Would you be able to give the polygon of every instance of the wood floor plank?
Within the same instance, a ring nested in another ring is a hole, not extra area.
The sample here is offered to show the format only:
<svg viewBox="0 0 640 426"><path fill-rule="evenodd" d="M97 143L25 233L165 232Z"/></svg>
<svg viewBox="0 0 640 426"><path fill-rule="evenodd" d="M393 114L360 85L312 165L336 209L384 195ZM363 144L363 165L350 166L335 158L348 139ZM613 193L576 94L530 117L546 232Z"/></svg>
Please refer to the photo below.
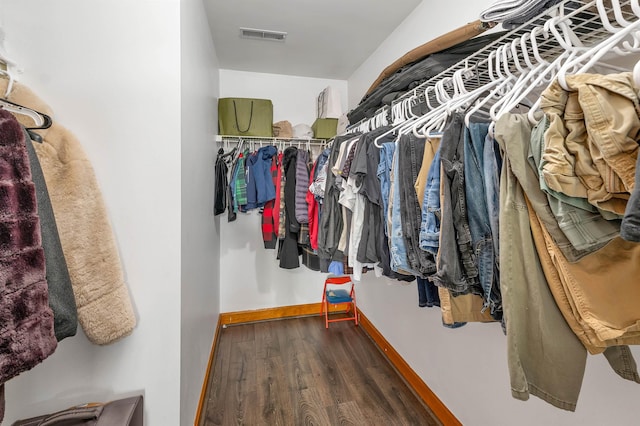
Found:
<svg viewBox="0 0 640 426"><path fill-rule="evenodd" d="M440 425L415 396L368 336L351 322L331 323L329 330L325 329L322 317L316 316L231 326L221 331L211 372L204 409L204 425L375 425Z"/></svg>
<svg viewBox="0 0 640 426"><path fill-rule="evenodd" d="M267 358L273 356L280 356L281 347L277 331L277 325L274 325L274 321L268 321L254 324L254 329L257 352L256 355L259 358Z"/></svg>
<svg viewBox="0 0 640 426"><path fill-rule="evenodd" d="M225 337L229 339L233 342L250 341L255 341L255 324L244 324L241 326L228 326L224 328L225 332Z"/></svg>
<svg viewBox="0 0 640 426"><path fill-rule="evenodd" d="M333 404L338 404L352 400L352 396L341 371L341 365L337 363L330 349L331 345L330 341L335 341L335 337L332 339L321 339L316 347L310 352L315 354L309 361L317 386L322 387L322 391L328 394Z"/></svg>
<svg viewBox="0 0 640 426"><path fill-rule="evenodd" d="M403 391L406 385L394 379L397 373L386 366L381 365L367 368L368 374L375 382L385 395L385 399L391 407L395 418L400 420L402 424L418 424L427 426L439 426L441 422L437 422L424 408L417 398L411 394Z"/></svg>
<svg viewBox="0 0 640 426"><path fill-rule="evenodd" d="M214 364L212 370L212 374L208 381L207 390L207 399L205 402L205 412L203 425L222 425L224 421L225 409L224 404L228 381L228 375L222 373L228 371L230 358L231 346L231 341L225 336L223 339L226 330L222 328L217 345L216 352L214 355Z"/></svg>
<svg viewBox="0 0 640 426"><path fill-rule="evenodd" d="M258 394L259 422L270 425L289 425L294 415L289 388L286 377L285 366L280 357L272 357L258 360L257 367Z"/></svg>
<svg viewBox="0 0 640 426"><path fill-rule="evenodd" d="M299 425L330 425L331 423L323 402L315 387L310 388L299 391L298 407L297 414L294 419L294 424Z"/></svg>
<svg viewBox="0 0 640 426"><path fill-rule="evenodd" d="M352 401L351 402L341 403L337 408L337 415L335 419L332 419L330 424L334 425L347 426L358 426L363 424L363 419L366 418L360 409L359 405L356 402Z"/></svg>

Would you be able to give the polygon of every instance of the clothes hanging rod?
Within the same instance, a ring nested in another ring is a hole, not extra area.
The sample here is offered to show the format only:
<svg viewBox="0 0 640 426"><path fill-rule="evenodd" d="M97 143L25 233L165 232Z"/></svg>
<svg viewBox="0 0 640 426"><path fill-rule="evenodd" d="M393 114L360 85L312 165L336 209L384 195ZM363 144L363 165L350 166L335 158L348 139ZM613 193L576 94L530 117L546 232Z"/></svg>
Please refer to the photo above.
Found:
<svg viewBox="0 0 640 426"><path fill-rule="evenodd" d="M364 118L354 124L348 126L346 130L347 133L352 131L369 121L371 121L375 120L378 116L382 114L386 114L388 118L390 113L390 109L388 105L383 105L383 106L377 109L372 117Z"/></svg>
<svg viewBox="0 0 640 426"><path fill-rule="evenodd" d="M566 24L577 39L585 47L592 46L612 35L605 27L600 18L595 1L579 3L573 0L564 0L542 14L514 29L473 54L424 82L415 88L408 91L392 102L392 107L412 96L418 96L419 102L424 102L426 89L435 85L438 81L451 79L456 71L471 70L471 75L466 78L464 82L466 89L470 91L490 82L489 59L496 54L497 48L510 44L538 28L536 38L539 53L542 58L550 62L559 56L565 50L552 34L545 38L544 26L553 18L555 25ZM640 18L634 14L628 0L620 2L623 19L634 22ZM615 21L613 9L607 6L607 15L610 21ZM427 95L432 103L439 104L432 90ZM509 69L513 74L520 73L512 60ZM516 49L517 55L515 59L523 63L524 59L520 51ZM527 52L533 56L529 42ZM445 89L451 91L452 85L445 85Z"/></svg>
<svg viewBox="0 0 640 426"><path fill-rule="evenodd" d="M277 144L281 143L300 144L305 144L309 143L313 145L325 145L330 141L326 139L306 138L293 138L271 137L249 136L218 135L217 135L216 136L216 142L221 143L238 143L242 141L257 143L270 143Z"/></svg>

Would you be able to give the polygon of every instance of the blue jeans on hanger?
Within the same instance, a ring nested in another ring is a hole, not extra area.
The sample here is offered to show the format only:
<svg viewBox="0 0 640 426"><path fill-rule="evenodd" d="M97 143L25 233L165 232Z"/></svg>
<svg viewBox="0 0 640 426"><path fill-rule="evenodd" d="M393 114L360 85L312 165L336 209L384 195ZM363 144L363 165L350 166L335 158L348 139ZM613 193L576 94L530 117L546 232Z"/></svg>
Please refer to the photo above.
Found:
<svg viewBox="0 0 640 426"><path fill-rule="evenodd" d="M393 142L382 143L382 147L380 150L380 159L377 171L377 175L380 182L383 213L383 217L386 218L388 213L390 188L391 183L390 181L390 177L395 149L395 143ZM388 236L388 232L385 220L383 223L383 227L387 236Z"/></svg>
<svg viewBox="0 0 640 426"><path fill-rule="evenodd" d="M483 159L484 142L488 133L489 123L470 123L469 127L465 129L464 144L464 155L465 191L467 207L467 214L475 260L478 268L478 277L484 293L484 308L490 308L492 317L499 320L502 316L501 297L499 288L498 273L495 262L493 239L486 200L486 194L483 173L484 168Z"/></svg>
<svg viewBox="0 0 640 426"><path fill-rule="evenodd" d="M399 165L398 171L401 194L401 220L408 261L411 268L419 273L421 277L425 278L435 273L436 265L434 255L420 249L419 240L421 224L421 208L417 198L415 186L424 156L425 141L412 134L402 136L399 140L397 149Z"/></svg>
<svg viewBox="0 0 640 426"><path fill-rule="evenodd" d="M396 272L402 273L404 272L416 276L420 275L411 269L408 262L406 249L403 234L400 209L401 209L401 200L400 195L401 191L398 173L399 162L397 148L393 160L393 178L392 182L393 188L393 196L390 207L391 211L391 235L389 236L390 244L391 269Z"/></svg>
<svg viewBox="0 0 640 426"><path fill-rule="evenodd" d="M497 143L493 137L487 134L484 145L483 156L483 174L485 186L487 211L489 218L489 222L491 229L495 260L497 269L499 272L499 214L500 202L499 198L500 190L500 186L499 179L502 166L502 160Z"/></svg>
<svg viewBox="0 0 640 426"><path fill-rule="evenodd" d="M440 201L440 173L441 169L440 148L436 152L428 173L426 186L423 199L421 228L420 235L420 248L431 253L436 257L439 247L441 210Z"/></svg>
<svg viewBox="0 0 640 426"><path fill-rule="evenodd" d="M419 307L427 307L440 306L440 300L437 287L431 282L425 278L416 277L417 279L417 284L419 299Z"/></svg>

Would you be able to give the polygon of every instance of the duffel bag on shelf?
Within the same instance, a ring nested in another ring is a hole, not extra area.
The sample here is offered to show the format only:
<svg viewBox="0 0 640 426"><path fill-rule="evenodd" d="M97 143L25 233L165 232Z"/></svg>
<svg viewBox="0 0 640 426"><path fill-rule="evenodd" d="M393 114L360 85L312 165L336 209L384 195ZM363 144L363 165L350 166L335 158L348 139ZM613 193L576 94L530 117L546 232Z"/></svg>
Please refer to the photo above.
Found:
<svg viewBox="0 0 640 426"><path fill-rule="evenodd" d="M273 133L272 127L273 123L273 108L272 101L267 99L237 98L220 98L218 102L218 122L220 135L245 136L272 137Z"/></svg>

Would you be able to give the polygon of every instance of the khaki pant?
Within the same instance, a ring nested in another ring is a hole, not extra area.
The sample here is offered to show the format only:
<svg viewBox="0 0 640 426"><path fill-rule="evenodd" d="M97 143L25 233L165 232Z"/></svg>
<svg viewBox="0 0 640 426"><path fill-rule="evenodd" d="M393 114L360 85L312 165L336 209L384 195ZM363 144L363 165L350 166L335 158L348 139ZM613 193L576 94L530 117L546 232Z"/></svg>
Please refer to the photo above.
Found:
<svg viewBox="0 0 640 426"><path fill-rule="evenodd" d="M508 366L513 397L524 401L532 394L557 407L571 411L575 411L585 369L587 352L563 317L550 291L533 242L524 192L512 170L509 157L504 156L500 184L500 282L507 333Z"/></svg>
<svg viewBox="0 0 640 426"><path fill-rule="evenodd" d="M556 80L541 94L541 108L549 118L550 124L545 136L545 151L542 158L543 178L550 188L570 196L585 198L596 207L620 215L624 214L626 204L635 183L635 163L637 158L640 133L639 101L631 73L621 73L608 75L586 74L567 76L568 91L564 90Z"/></svg>
<svg viewBox="0 0 640 426"><path fill-rule="evenodd" d="M574 410L583 375L586 356L585 347L594 353L604 352L616 373L627 379L638 381L636 366L628 347L616 346L625 343L634 343L637 337L631 329L626 337L605 338L601 335L611 331L592 314L605 315L614 327L632 320L640 306L634 292L626 293L633 300L622 304L624 313L620 318L615 307L609 306L603 311L606 301L594 299L597 292L588 281L604 267L603 263L615 261L605 254L597 263L593 259L604 253L602 249L590 255L580 254L573 263L568 262L556 240L562 241L563 235L550 235L547 223L557 232L557 223L552 220L547 199L541 191L531 167L526 161L531 132L526 116L506 115L496 123L496 138L504 153L500 197L500 243L501 285L506 319L510 370L514 398L526 399L529 392L560 408ZM612 299L604 290L599 296ZM615 250L617 245L605 245ZM596 287L605 287L601 281ZM637 277L636 273L627 277Z"/></svg>

